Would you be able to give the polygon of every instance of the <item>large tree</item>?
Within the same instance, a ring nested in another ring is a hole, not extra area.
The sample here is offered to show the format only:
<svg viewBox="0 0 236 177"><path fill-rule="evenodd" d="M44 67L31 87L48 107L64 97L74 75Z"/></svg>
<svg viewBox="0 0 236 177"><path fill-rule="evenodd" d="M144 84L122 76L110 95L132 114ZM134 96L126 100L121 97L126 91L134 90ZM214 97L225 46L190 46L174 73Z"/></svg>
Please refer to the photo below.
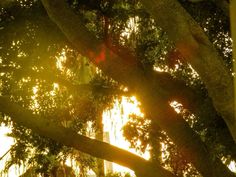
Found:
<svg viewBox="0 0 236 177"><path fill-rule="evenodd" d="M11 4L3 3L2 13L3 19L3 46L1 71L3 75L2 83L5 84L0 101L0 111L6 115L10 116L12 121L24 126L41 135L59 142L64 145L72 147L96 157L112 161L130 168L135 171L137 176L174 176L179 174L173 174L159 164L148 161L103 142L91 139L77 133L67 126L55 125L51 120L54 114L48 117L45 108L37 112L28 111L30 104L23 100L29 100L29 96L22 94L16 89L11 90L12 84L17 83L20 88L19 77L24 83L25 75L29 74L31 78L39 78L48 83L56 82L67 88L68 92L64 97L73 95L74 100L67 99L69 105L77 106L78 93L89 92L92 88L73 76L68 79L62 74L55 74L50 60L45 61L43 54L57 45L67 45L75 51L87 59L102 71L104 75L120 86L128 88L130 94L135 94L142 105L145 118L150 120L152 131L162 129L174 143L182 157L192 164L202 176L207 177L236 176L222 163L221 158L226 158L230 161L235 160L236 124L234 113L234 96L232 63L229 31L228 16L217 1L204 1L196 3L184 1L170 0L143 0L139 2L133 1L86 1L42 0L42 4L35 5L30 3L20 8ZM38 26L34 30L30 31L34 44L37 48L25 54L23 50L28 50L31 44L27 36L22 39L18 34L23 34L16 27L23 25L28 29ZM128 37L123 35L130 24L130 19L137 20L139 25L128 31ZM179 114L171 105L174 100L182 105ZM108 87L116 94L123 94L123 90L116 87ZM78 61L70 60L65 64L72 69ZM18 47L17 41L25 43L25 48ZM52 50L49 58L58 54ZM162 73L153 69L157 67L162 69ZM155 133L152 138L159 138ZM19 60L15 60L15 56L19 56ZM45 14L44 7L49 17ZM229 4L225 0L223 4ZM23 60L29 58L34 60ZM11 13L16 15L11 17ZM48 35L48 40L44 37ZM35 32L38 36L34 37ZM87 100L85 103L90 104ZM10 25L14 22L14 26ZM63 40L63 44L59 43ZM58 114L62 116L68 115Z"/></svg>

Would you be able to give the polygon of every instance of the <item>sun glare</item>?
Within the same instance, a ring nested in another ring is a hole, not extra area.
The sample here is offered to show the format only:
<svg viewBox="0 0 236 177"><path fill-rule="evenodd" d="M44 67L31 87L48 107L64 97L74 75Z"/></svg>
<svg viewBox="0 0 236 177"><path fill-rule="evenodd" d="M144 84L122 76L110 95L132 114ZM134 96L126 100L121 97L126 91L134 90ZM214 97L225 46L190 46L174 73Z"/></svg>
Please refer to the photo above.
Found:
<svg viewBox="0 0 236 177"><path fill-rule="evenodd" d="M134 96L130 97L124 97L124 95L120 100L116 99L112 108L103 112L104 135L104 141L121 148L148 159L151 157L148 151L142 154L130 148L130 144L123 136L122 128L128 121L130 115L134 114L141 117L144 117L144 115L139 108L140 104ZM0 155L2 155L7 152L14 143L13 139L6 136L5 134L11 131L9 128L2 126L0 129L0 138L1 142ZM129 169L113 163L105 161L105 168L106 172L119 172L130 173L133 177L134 172ZM33 94L31 98L32 100L32 105L31 109L37 110L38 106L37 98L39 89L37 85L31 88ZM18 176L16 171L17 167L15 165L8 173L12 177ZM59 85L55 82L53 85L53 91L59 90ZM67 161L67 165L72 166L72 163L75 168L76 164L69 159ZM5 160L2 160L0 166L1 171L4 167ZM56 93L51 92L52 96ZM8 154L6 157L10 156Z"/></svg>
<svg viewBox="0 0 236 177"><path fill-rule="evenodd" d="M123 135L122 129L123 127L128 121L130 115L134 114L138 116L143 117L144 116L140 109L140 104L134 96L129 98L130 97L126 97L122 96L121 100L116 100L112 109L108 110L103 113L104 135L104 140L109 143L116 146L129 151L135 154L143 157L149 160L150 156L150 155L148 151L147 151L143 154L141 154L134 149L130 148L130 142L126 141ZM111 171L116 172L128 172L132 174L130 175L134 175L133 171L130 170L126 168L116 164L115 163L109 164L109 162L105 162L105 168L107 172Z"/></svg>
<svg viewBox="0 0 236 177"><path fill-rule="evenodd" d="M5 126L2 124L0 126L0 158L0 176L3 177L5 176L10 177L17 177L19 176L17 172L16 174L15 167L16 166L12 166L7 173L8 174L2 174L1 171L3 171L5 166L5 163L8 158L10 158L9 151L11 147L14 143L14 139L6 135L11 132L11 130L10 128Z"/></svg>

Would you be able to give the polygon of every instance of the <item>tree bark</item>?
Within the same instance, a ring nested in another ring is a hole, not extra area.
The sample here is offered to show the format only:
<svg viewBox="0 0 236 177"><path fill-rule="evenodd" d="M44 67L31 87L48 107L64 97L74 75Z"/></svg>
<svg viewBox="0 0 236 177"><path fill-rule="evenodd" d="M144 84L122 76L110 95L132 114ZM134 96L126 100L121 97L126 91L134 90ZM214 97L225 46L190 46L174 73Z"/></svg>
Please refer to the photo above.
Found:
<svg viewBox="0 0 236 177"><path fill-rule="evenodd" d="M188 109L194 113L200 107L197 105L201 105L201 99L194 90L187 86L186 86L185 82L172 77L170 74L162 72L155 72L155 82L160 83L156 86L163 90L167 92L164 94L168 97L167 100L170 101L175 100L182 104L183 104L184 108ZM56 28L48 18L47 14L42 10L39 5L39 9L35 8L32 10L20 12L22 11L17 10L18 14L17 12L15 23L12 23L1 31L2 36L12 36L14 30L22 27L25 20L21 19L28 19L26 20L33 23L36 21L41 26L47 26L47 32L41 32L44 34L51 30L50 35L52 39L59 38L63 38L60 40L65 40L63 34L60 34L59 29ZM85 91L85 89L89 90L92 88L77 85L73 85L71 82L64 80L46 72L44 73L35 73L34 71L25 69L16 69L13 67L9 67L5 66L0 68L0 72L12 72L17 76L21 75L33 77L38 78L42 78L50 82L57 82L61 85L66 86L72 93L76 92ZM131 94L134 94L133 90L129 89ZM42 38L45 38L45 35L42 35ZM126 56L133 56L129 54ZM135 60L139 60L136 57ZM118 92L119 93L118 89L115 93ZM124 92L120 94L125 94ZM2 39L5 41L5 38Z"/></svg>
<svg viewBox="0 0 236 177"><path fill-rule="evenodd" d="M10 101L11 100L7 97L0 96L0 111L5 114L11 117L13 121L28 128L42 136L50 138L64 145L72 147L80 151L91 155L95 157L107 160L129 168L133 170L138 174L142 174L141 177L177 177L171 173L160 166L155 165L155 167L146 160L140 157L122 149L116 147L107 143L103 142L80 135L73 131L60 125L56 125L55 123L44 118L39 115L33 114L29 111L18 105ZM146 171L147 168L151 171Z"/></svg>
<svg viewBox="0 0 236 177"><path fill-rule="evenodd" d="M182 55L193 67L200 76L206 87L216 109L221 115L225 121L228 127L235 142L236 142L236 122L234 114L234 96L233 79L221 57L220 56L201 28L193 19L184 9L177 0L141 0L147 11L151 13L157 24L159 26L167 33L169 39L173 41L176 47Z"/></svg>
<svg viewBox="0 0 236 177"><path fill-rule="evenodd" d="M235 62L236 58L236 1L234 0L232 0L230 3L230 14L231 30L231 34L233 42L233 57L234 61L233 64L234 73L236 73L236 60ZM234 114L236 118L236 75L234 78L234 107L235 105ZM235 128L236 126L236 121L235 123ZM236 130L235 133L236 135Z"/></svg>
<svg viewBox="0 0 236 177"><path fill-rule="evenodd" d="M189 161L193 163L196 168L206 177L219 177L223 175L229 177L234 175L223 165L219 159L217 159L213 162L206 147L202 142L200 138L176 112L169 106L168 99L168 92L160 86L160 84L156 78L154 72L150 74L145 73L140 64L133 56L117 54L112 50L111 50L103 43L94 37L93 34L89 33L81 21L82 17L74 14L64 1L56 1L42 0L43 3L50 17L58 26L78 51L88 58L106 74L121 83L128 86L131 90L135 90L145 108L145 112L148 112L153 121L166 131L169 136L179 148L180 152L182 152Z"/></svg>

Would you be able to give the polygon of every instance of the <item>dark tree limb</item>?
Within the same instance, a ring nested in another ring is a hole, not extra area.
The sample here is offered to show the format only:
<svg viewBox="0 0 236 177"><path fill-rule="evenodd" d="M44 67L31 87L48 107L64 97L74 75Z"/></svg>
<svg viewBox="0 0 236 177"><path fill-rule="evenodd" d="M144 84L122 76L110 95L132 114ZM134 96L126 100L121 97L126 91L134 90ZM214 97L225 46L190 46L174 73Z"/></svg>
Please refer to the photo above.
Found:
<svg viewBox="0 0 236 177"><path fill-rule="evenodd" d="M54 140L67 146L72 147L80 151L91 155L95 157L107 160L129 168L133 170L141 177L177 177L160 166L156 165L154 166L148 161L142 158L127 151L114 146L107 143L103 142L93 139L87 137L79 134L69 129L55 123L47 119L40 116L41 115L32 114L32 112L10 101L11 100L7 97L0 96L0 111L5 114L11 117L13 121L30 129L34 132L40 135Z"/></svg>
<svg viewBox="0 0 236 177"><path fill-rule="evenodd" d="M75 15L65 2L63 1L42 0L43 3L52 21L56 23L61 30L78 51L82 54L87 57L106 74L116 80L132 89L134 89L142 102L146 113L150 114L151 119L161 127L162 129L166 131L169 136L179 148L180 152L182 152L189 161L193 163L198 170L206 177L221 176L225 173L229 177L234 175L221 163L219 159L212 161L210 154L198 135L193 131L180 115L177 115L175 111L169 106L168 99L168 92L162 87L160 87L160 83L155 78L155 74L153 73L147 75L138 61L133 56L127 55L119 55L116 51L112 50L101 41L95 38L84 26L79 15Z"/></svg>
<svg viewBox="0 0 236 177"><path fill-rule="evenodd" d="M141 0L147 11L152 15L156 22L168 35L169 39L173 41L176 47L184 58L190 63L198 74L199 74L207 89L210 97L212 98L214 106L218 112L222 116L228 127L235 142L236 142L236 119L234 115L234 94L233 79L230 73L223 60L207 37L202 29L194 20L184 9L177 0Z"/></svg>

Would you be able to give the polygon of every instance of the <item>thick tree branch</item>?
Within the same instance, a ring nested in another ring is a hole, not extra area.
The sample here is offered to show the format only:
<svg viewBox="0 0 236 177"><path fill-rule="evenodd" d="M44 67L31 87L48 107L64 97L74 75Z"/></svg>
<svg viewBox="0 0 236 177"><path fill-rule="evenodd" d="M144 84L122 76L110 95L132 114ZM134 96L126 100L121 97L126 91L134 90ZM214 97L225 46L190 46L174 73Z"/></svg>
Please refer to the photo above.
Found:
<svg viewBox="0 0 236 177"><path fill-rule="evenodd" d="M88 31L84 25L81 20L76 20L76 24L75 26L73 17L76 17L78 19L82 19L82 17L78 15L77 17L69 7L62 1L42 1L47 10L50 17L55 22L70 41L78 50L79 48L80 53L89 58L90 58L90 61L103 70L104 73L109 75L116 80L120 80L119 78L123 77L122 83L126 85L131 82L131 83L136 84L140 79L144 79L143 72L140 64L132 56L128 56L125 60L116 55L115 53L107 48L103 42L95 39L93 34ZM128 72L130 77L125 77ZM68 27L65 27L65 22L67 23ZM60 12L57 10L61 8ZM82 43L78 41L84 41ZM116 72L111 71L115 70ZM129 69L132 68L132 70Z"/></svg>
<svg viewBox="0 0 236 177"><path fill-rule="evenodd" d="M229 177L234 175L229 172L225 166L217 159L214 163L211 159L208 151L200 139L180 116L176 114L167 101L168 99L168 93L164 88L160 87L158 80L156 80L154 73L147 75L143 70L138 61L133 57L129 55L121 57L111 50L103 43L95 38L84 26L81 20L82 17L75 15L63 0L59 1L43 0L42 1L49 15L80 53L86 56L105 73L114 79L128 86L136 91L145 108L145 112L147 112L154 122L158 124L162 129L166 131L169 136L176 144L188 160L192 162L203 175L207 177L220 176L225 173Z"/></svg>
<svg viewBox="0 0 236 177"><path fill-rule="evenodd" d="M141 0L147 10L152 14L157 23L167 34L171 40L175 43L176 47L180 52L185 59L189 62L198 73L206 86L206 87L216 109L223 117L236 143L236 122L234 114L233 80L223 60L217 52L201 28L186 11L182 7L177 0L162 0L158 1L152 0Z"/></svg>
<svg viewBox="0 0 236 177"><path fill-rule="evenodd" d="M149 162L142 158L129 152L116 147L107 143L103 142L80 135L73 131L68 128L63 127L38 115L34 114L18 105L10 101L11 100L7 97L0 96L0 111L5 114L11 117L13 121L26 127L37 133L42 136L50 138L63 144L64 145L72 147L82 152L87 153L95 157L104 159L127 167L135 171L139 176L144 177L176 177L173 174L161 167L156 165L154 166Z"/></svg>
<svg viewBox="0 0 236 177"><path fill-rule="evenodd" d="M166 91L167 100L170 101L175 100L183 104L183 106L193 112L198 109L197 103L201 100L195 92L191 88L187 87L184 81L178 80L173 78L170 74L162 72L154 72L155 82L160 83L156 86L160 87ZM30 22L39 24L39 26L47 26L47 32L40 32L44 34L41 38L46 38L43 36L48 35L48 31L52 31L49 36L53 39L58 38L63 38L60 40L65 40L63 35L59 31L49 20L47 15L40 6L37 8L32 8L34 9L23 13L18 9L14 22L7 26L2 33L4 37L3 41L6 41L5 36L11 37L15 29L20 29L24 24L26 18ZM38 76L51 82L49 78L52 77L50 74L45 74L41 75L39 73L35 75L33 73L26 70L16 74L17 76L22 73L26 75L38 77ZM17 73L18 71L14 67L2 66L0 68L0 72L12 72ZM68 87L68 89L72 88L71 91L77 90L75 86L70 85L69 82L61 82L59 83ZM43 49L40 53L46 52ZM135 57L130 54L125 57L129 56ZM54 81L58 82L56 77ZM46 79L47 75L51 76ZM135 60L139 60L136 57ZM127 51L124 53L128 53Z"/></svg>

